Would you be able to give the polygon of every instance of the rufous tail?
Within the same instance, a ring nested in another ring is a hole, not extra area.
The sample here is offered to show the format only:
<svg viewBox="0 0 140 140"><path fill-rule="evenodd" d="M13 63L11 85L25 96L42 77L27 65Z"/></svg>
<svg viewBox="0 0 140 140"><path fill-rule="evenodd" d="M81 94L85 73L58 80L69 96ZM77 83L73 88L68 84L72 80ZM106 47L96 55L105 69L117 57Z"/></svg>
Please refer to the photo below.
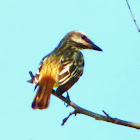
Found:
<svg viewBox="0 0 140 140"><path fill-rule="evenodd" d="M35 109L44 109L48 108L48 107L50 103L50 98L54 84L55 82L49 79L47 80L44 81L46 82L41 82L40 80L39 85L39 87L32 103L32 108Z"/></svg>

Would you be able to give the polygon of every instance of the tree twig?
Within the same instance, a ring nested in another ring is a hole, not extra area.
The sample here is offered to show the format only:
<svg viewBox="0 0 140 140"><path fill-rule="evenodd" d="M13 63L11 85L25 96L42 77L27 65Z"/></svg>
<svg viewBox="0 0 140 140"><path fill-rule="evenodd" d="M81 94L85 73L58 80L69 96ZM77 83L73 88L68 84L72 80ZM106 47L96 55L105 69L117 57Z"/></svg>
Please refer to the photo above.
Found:
<svg viewBox="0 0 140 140"><path fill-rule="evenodd" d="M63 121L61 125L63 126L69 118L71 115L75 114L75 117L78 112L75 110L74 111L70 113L67 117L63 119Z"/></svg>
<svg viewBox="0 0 140 140"><path fill-rule="evenodd" d="M139 32L140 32L140 28L138 26L136 22L136 19L134 15L128 2L128 0L126 0L127 5L132 16L134 22Z"/></svg>
<svg viewBox="0 0 140 140"><path fill-rule="evenodd" d="M60 99L66 103L70 106L74 108L75 110L71 113L64 119L63 120L62 125L64 125L71 115L76 114L74 115L79 114L83 114L91 117L97 119L95 120L99 120L112 123L114 124L121 125L133 128L140 129L140 124L136 123L130 122L116 118L113 118L103 110L103 112L105 115L106 116L98 114L85 109L79 106L73 102L66 99L64 96L60 95L56 95L56 94L55 90L52 90L52 94ZM32 72L29 73L32 79L34 78Z"/></svg>

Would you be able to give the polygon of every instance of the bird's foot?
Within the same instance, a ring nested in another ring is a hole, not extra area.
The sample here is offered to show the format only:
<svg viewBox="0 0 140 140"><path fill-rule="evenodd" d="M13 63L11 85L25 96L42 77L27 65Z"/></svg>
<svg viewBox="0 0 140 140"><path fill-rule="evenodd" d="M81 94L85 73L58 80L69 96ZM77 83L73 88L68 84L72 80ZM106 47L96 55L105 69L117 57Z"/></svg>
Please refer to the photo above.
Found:
<svg viewBox="0 0 140 140"><path fill-rule="evenodd" d="M68 93L68 90L67 93L66 100L69 104L70 102L70 97ZM67 108L69 105L64 102L64 104Z"/></svg>

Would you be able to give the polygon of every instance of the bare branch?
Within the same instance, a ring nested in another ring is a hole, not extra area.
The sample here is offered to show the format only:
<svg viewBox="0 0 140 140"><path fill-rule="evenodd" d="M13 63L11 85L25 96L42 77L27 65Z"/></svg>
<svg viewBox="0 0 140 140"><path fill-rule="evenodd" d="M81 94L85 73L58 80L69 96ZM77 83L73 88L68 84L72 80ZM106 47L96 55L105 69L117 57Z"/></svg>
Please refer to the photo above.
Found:
<svg viewBox="0 0 140 140"><path fill-rule="evenodd" d="M136 22L136 19L134 15L128 2L128 0L126 0L126 2L130 11L131 14L133 18L133 20L139 32L140 32L140 28L138 26Z"/></svg>
<svg viewBox="0 0 140 140"><path fill-rule="evenodd" d="M139 129L140 129L140 124L135 123L131 122L130 122L116 118L113 118L108 115L105 111L103 111L105 115L105 116L92 112L81 107L77 105L71 101L69 102L71 103L69 103L65 97L61 96L59 96L55 95L55 91L53 90L52 94L56 96L63 101L68 104L69 104L69 106L73 107L75 110L74 112L70 113L66 120L67 121L70 116L76 111L76 113L81 114L82 114L95 118L96 120L100 120L116 124L125 126L134 128ZM62 124L64 125L63 122Z"/></svg>
<svg viewBox="0 0 140 140"><path fill-rule="evenodd" d="M63 120L62 125L64 125L71 115L76 114L74 115L79 114L83 114L91 117L96 119L97 120L105 121L108 122L113 123L119 125L121 125L133 128L140 129L140 124L136 123L130 122L116 118L113 118L104 111L103 112L105 115L106 116L98 114L85 109L77 105L71 101L67 100L64 96L60 95L56 95L56 94L55 90L52 90L52 94L60 99L66 103L70 106L74 108L75 110L71 113L64 119ZM31 71L30 74L30 75L33 80L34 77L32 73Z"/></svg>
<svg viewBox="0 0 140 140"><path fill-rule="evenodd" d="M63 126L69 118L71 115L75 114L75 117L78 112L75 110L74 111L70 113L67 117L63 119L63 121L61 125Z"/></svg>

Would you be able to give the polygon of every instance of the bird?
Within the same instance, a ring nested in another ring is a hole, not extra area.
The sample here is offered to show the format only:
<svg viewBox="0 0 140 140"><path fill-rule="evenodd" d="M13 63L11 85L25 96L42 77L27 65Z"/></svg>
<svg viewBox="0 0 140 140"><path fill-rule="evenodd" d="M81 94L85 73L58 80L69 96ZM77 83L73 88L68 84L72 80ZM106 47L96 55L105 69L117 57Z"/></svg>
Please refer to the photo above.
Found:
<svg viewBox="0 0 140 140"><path fill-rule="evenodd" d="M35 89L38 87L37 91L32 103L31 107L34 109L38 109L43 110L41 109L46 109L49 107L51 94L53 89L56 88L56 94L62 95L63 93L68 91L79 79L83 74L84 64L84 58L82 53L81 50L85 49L89 49L98 51L102 51L102 49L100 48L91 41L84 32L79 31L75 30L77 31L72 31L67 33L63 38L55 49L43 58L39 65L39 67L34 78L28 81L29 82L34 84L35 85Z"/></svg>

